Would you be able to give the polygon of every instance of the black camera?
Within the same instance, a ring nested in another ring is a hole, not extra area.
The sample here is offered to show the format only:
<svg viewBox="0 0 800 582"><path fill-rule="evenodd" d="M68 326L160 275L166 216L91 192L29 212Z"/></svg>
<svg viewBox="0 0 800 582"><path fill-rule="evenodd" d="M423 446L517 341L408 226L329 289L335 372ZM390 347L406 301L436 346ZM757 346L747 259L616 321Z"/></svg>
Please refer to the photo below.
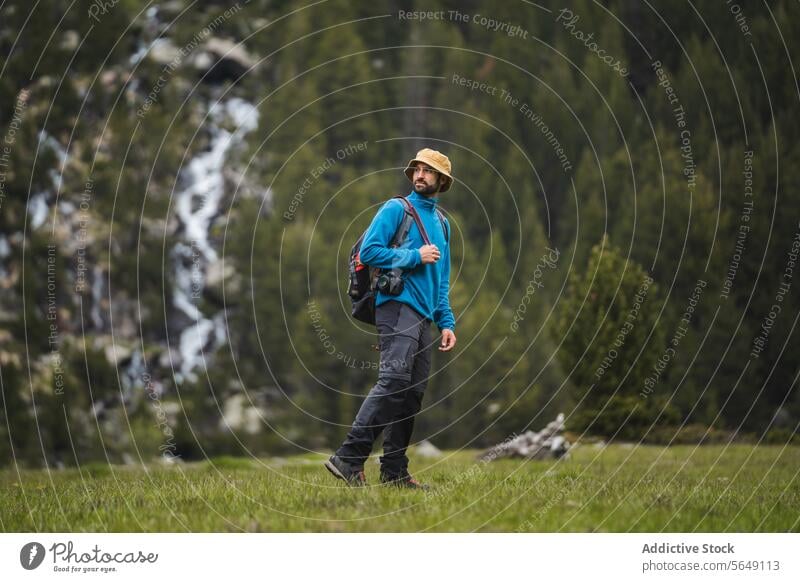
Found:
<svg viewBox="0 0 800 582"><path fill-rule="evenodd" d="M376 288L382 293L389 295L398 295L403 292L404 285L404 281L400 274L395 270L390 270L379 275L376 282Z"/></svg>

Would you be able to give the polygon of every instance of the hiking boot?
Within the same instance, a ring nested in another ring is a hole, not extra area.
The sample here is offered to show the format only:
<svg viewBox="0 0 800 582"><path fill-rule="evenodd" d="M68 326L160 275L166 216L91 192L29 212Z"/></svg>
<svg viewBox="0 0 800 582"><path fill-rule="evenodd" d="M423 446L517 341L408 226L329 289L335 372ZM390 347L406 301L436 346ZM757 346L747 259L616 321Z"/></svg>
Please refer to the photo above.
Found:
<svg viewBox="0 0 800 582"><path fill-rule="evenodd" d="M358 487L366 485L366 480L363 468L351 466L336 455L332 455L329 460L325 461L324 466L337 478L345 481L350 486Z"/></svg>
<svg viewBox="0 0 800 582"><path fill-rule="evenodd" d="M389 475L381 472L381 481L383 484L402 488L420 490L426 491L431 489L429 485L421 483L412 477L410 474L406 473L402 475Z"/></svg>

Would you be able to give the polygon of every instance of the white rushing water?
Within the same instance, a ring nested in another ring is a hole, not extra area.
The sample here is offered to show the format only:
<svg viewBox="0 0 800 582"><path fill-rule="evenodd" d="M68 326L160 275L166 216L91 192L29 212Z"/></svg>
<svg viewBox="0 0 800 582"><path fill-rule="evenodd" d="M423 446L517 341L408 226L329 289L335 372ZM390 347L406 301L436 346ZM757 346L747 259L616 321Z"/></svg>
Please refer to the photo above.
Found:
<svg viewBox="0 0 800 582"><path fill-rule="evenodd" d="M104 283L103 279L104 273L103 269L96 265L93 268L93 273L91 290L92 302L90 313L92 324L95 331L102 332L104 328L104 324L101 307L101 302L103 297Z"/></svg>
<svg viewBox="0 0 800 582"><path fill-rule="evenodd" d="M41 227L44 223L48 215L47 193L43 192L40 192L30 197L27 206L27 212L30 218L31 227L35 230Z"/></svg>
<svg viewBox="0 0 800 582"><path fill-rule="evenodd" d="M175 211L181 223L183 236L173 249L175 284L172 303L193 322L181 332L179 343L180 365L176 378L179 382L185 379L196 380L194 369L204 364L204 353L222 344L226 339L224 320L220 315L208 317L202 313L198 306L201 300L207 266L219 257L209 241L209 231L213 220L220 211L220 203L224 194L224 169L231 149L243 141L246 134L258 127L258 112L255 106L239 98L231 98L214 104L209 111L208 123L211 136L209 150L201 153L190 160L181 173L179 182L183 187L174 194ZM236 129L232 132L221 126L226 122L233 123Z"/></svg>
<svg viewBox="0 0 800 582"><path fill-rule="evenodd" d="M8 274L6 270L4 265L4 261L11 253L11 248L7 238L4 234L0 233L0 278L5 278Z"/></svg>
<svg viewBox="0 0 800 582"><path fill-rule="evenodd" d="M142 351L137 347L132 353L130 361L122 371L121 380L123 403L129 404L136 388L142 386L144 377L147 377L147 368L145 365ZM163 386L160 382L151 380L149 384L150 389L155 391L155 396L160 398L163 391Z"/></svg>
<svg viewBox="0 0 800 582"><path fill-rule="evenodd" d="M39 134L39 156L48 149L56 155L57 159L55 166L48 169L47 173L51 183L51 187L45 190L34 193L29 196L27 207L27 212L30 218L31 227L35 230L43 225L49 214L49 204L50 194L54 195L60 191L62 184L62 174L68 160L68 151L52 136L42 129Z"/></svg>
<svg viewBox="0 0 800 582"><path fill-rule="evenodd" d="M143 26L146 36L155 36L158 32L160 26L160 22L158 16L158 6L151 6L145 11L144 26ZM137 65L147 54L150 48L160 39L156 38L148 43L141 38L137 44L137 50L129 57L129 64L133 66Z"/></svg>

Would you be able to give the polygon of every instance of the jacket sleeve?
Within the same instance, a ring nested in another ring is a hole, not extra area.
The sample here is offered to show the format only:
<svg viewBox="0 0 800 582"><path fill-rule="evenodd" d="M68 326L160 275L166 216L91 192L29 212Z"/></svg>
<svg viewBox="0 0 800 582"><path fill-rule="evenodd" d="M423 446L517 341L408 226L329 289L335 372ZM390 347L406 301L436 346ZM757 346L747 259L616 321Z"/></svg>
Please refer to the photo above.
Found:
<svg viewBox="0 0 800 582"><path fill-rule="evenodd" d="M360 249L360 261L372 267L387 269L398 268L406 270L412 269L421 263L421 256L418 249L410 249L390 248L389 246L402 220L405 211L401 201L397 200L389 200L384 204L376 215L366 233Z"/></svg>
<svg viewBox="0 0 800 582"><path fill-rule="evenodd" d="M440 261L442 270L439 288L438 301L437 306L434 312L434 320L437 326L440 330L449 329L455 331L455 318L449 303L450 275L450 245L449 240ZM445 219L445 224L449 233L449 225Z"/></svg>

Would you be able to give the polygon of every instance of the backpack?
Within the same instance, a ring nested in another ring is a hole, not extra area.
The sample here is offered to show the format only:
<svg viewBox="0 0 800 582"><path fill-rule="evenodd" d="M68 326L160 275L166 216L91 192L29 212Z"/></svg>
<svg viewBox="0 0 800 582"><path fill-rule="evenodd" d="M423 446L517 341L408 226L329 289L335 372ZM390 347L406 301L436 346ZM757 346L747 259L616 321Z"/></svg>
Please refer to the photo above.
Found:
<svg viewBox="0 0 800 582"><path fill-rule="evenodd" d="M367 231L365 230L357 240L351 249L348 266L348 292L352 305L352 316L359 321L375 325L375 301L377 293L375 286L378 278L384 270L369 266L360 262L360 249ZM426 245L430 243L426 230L416 210L405 196L397 195L392 199L399 199L403 203L405 211L403 216L390 243L390 248L397 248L401 246L407 237L412 221L416 224ZM449 242L449 232L441 212L437 207L436 211L444 232L445 240ZM392 269L398 277L401 277L401 269Z"/></svg>

